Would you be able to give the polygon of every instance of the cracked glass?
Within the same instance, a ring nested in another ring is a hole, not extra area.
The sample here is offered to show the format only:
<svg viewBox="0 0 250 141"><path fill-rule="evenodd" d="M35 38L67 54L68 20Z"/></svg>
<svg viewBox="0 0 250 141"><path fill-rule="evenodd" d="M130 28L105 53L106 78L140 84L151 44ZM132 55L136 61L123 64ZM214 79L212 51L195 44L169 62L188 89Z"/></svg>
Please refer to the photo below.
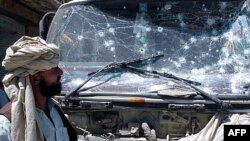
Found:
<svg viewBox="0 0 250 141"><path fill-rule="evenodd" d="M61 60L60 65L64 71L64 77L63 82L69 88L73 88L82 82L88 77L87 73L104 66L112 62L118 62L160 54L164 54L164 58L142 68L149 70L156 70L160 72L167 72L188 79L197 81L202 83L201 88L205 91L211 94L229 94L227 93L243 94L243 87L250 82L249 76L250 74L250 41L249 2L243 0L222 2L214 1L209 2L189 1L187 2L179 1L172 2L168 1L142 2L136 1L130 2L122 1L118 2L114 1L108 1L88 3L76 3L63 6L58 10L57 15L52 22L47 41L55 44L61 48ZM178 84L178 82L170 80L147 77L143 77L139 75L128 72L123 73L115 72L119 75L112 79L107 83L89 91L118 91L147 92L153 89L157 88L161 89L162 84L173 85ZM112 73L104 76L96 77L87 86L94 85L95 82L99 82L112 77Z"/></svg>

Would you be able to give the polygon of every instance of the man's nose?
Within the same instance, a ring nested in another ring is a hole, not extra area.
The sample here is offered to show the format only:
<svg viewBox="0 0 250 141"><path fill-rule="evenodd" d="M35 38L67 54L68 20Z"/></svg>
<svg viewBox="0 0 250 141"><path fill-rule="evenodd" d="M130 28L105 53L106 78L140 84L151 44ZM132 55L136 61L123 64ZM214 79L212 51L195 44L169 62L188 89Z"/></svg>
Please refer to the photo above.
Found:
<svg viewBox="0 0 250 141"><path fill-rule="evenodd" d="M57 74L61 76L63 73L62 69L58 67L55 67L54 69L56 73Z"/></svg>

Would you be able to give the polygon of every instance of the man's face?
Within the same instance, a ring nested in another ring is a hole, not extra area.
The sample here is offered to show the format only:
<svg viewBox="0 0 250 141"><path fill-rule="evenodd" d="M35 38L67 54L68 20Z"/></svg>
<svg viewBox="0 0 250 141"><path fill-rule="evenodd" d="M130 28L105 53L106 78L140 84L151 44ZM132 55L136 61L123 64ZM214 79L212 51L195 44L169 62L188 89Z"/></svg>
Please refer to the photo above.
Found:
<svg viewBox="0 0 250 141"><path fill-rule="evenodd" d="M63 74L61 69L58 67L54 67L56 68L52 68L52 69L41 72L41 78L39 84L42 95L49 98L54 96L58 94L60 94L62 87L60 80L61 79L61 75Z"/></svg>

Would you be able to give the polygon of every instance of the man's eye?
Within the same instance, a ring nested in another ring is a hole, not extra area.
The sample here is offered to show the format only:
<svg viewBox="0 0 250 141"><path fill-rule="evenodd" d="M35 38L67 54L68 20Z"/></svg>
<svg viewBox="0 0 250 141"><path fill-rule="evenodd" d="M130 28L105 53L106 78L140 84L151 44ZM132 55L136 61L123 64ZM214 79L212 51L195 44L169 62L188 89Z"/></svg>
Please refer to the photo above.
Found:
<svg viewBox="0 0 250 141"><path fill-rule="evenodd" d="M53 67L52 70L57 70L59 68L57 67Z"/></svg>

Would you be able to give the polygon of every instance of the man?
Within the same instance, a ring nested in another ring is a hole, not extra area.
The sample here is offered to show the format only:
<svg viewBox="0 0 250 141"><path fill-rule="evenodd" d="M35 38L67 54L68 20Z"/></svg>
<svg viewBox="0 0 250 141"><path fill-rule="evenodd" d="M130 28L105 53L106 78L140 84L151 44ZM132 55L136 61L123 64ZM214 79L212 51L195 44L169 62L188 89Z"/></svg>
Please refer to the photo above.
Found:
<svg viewBox="0 0 250 141"><path fill-rule="evenodd" d="M50 98L61 92L61 84L60 79L63 72L58 66L59 58L59 49L55 45L46 43L45 41L38 37L30 37L24 36L6 50L6 55L2 63L2 65L7 72L3 80L6 93L12 102L11 107L11 141L18 141L74 141L78 139L75 131L66 118L57 104Z"/></svg>
<svg viewBox="0 0 250 141"><path fill-rule="evenodd" d="M0 141L8 141L12 140L10 138L10 122L5 116L0 114Z"/></svg>
<svg viewBox="0 0 250 141"><path fill-rule="evenodd" d="M9 116L6 115L6 111L4 107L9 101L9 100L5 92L4 92L2 83L0 80L0 141L10 141L10 122L7 117Z"/></svg>

